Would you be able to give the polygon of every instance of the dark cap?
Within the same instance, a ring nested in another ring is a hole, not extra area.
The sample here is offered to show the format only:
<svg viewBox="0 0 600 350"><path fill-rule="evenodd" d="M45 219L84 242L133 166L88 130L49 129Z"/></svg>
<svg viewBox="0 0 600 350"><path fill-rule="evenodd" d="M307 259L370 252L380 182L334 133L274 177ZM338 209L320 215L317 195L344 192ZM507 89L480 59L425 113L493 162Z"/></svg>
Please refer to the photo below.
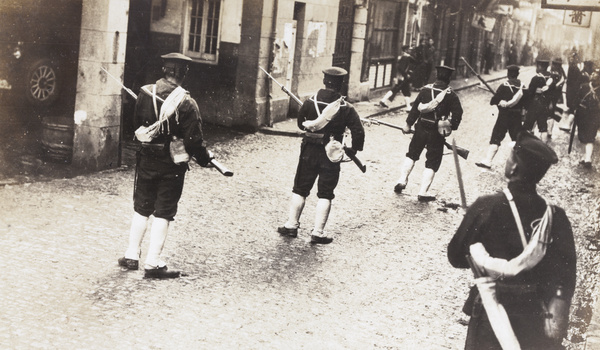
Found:
<svg viewBox="0 0 600 350"><path fill-rule="evenodd" d="M323 74L330 76L337 76L339 77L347 75L348 73L345 69L338 67L332 67L322 70Z"/></svg>
<svg viewBox="0 0 600 350"><path fill-rule="evenodd" d="M188 62L192 61L192 59L180 53L172 52L174 53L164 54L166 55L161 55L161 58L165 61L179 61Z"/></svg>
<svg viewBox="0 0 600 350"><path fill-rule="evenodd" d="M401 47L402 51L406 51L411 47L408 45L404 45Z"/></svg>
<svg viewBox="0 0 600 350"><path fill-rule="evenodd" d="M511 65L507 66L507 71L510 72L515 73L519 73L520 67L517 65Z"/></svg>
<svg viewBox="0 0 600 350"><path fill-rule="evenodd" d="M593 69L594 65L594 63L595 62L591 61L588 60L583 62L584 67L589 67L587 68Z"/></svg>
<svg viewBox="0 0 600 350"><path fill-rule="evenodd" d="M550 62L548 61L550 60L542 59L538 59L537 61L536 59L536 64L546 68L548 67Z"/></svg>
<svg viewBox="0 0 600 350"><path fill-rule="evenodd" d="M558 64L562 65L563 62L561 57L556 57L558 58L554 58L552 61L552 64Z"/></svg>
<svg viewBox="0 0 600 350"><path fill-rule="evenodd" d="M522 170L522 174L525 179L537 183L544 175L550 166L558 162L558 156L548 145L537 137L526 131L522 131L518 136L513 151L516 157L517 163Z"/></svg>
<svg viewBox="0 0 600 350"><path fill-rule="evenodd" d="M436 68L437 75L436 75L438 80L441 80L449 83L451 78L452 73L456 70L454 68L442 65L434 67Z"/></svg>

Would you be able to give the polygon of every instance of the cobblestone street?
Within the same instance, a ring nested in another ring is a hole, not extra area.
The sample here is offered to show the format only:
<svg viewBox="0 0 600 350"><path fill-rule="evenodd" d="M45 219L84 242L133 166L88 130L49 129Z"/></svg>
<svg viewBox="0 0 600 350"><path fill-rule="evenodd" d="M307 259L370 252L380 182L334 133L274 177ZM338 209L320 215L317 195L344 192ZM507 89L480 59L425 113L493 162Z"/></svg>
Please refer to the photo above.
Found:
<svg viewBox="0 0 600 350"><path fill-rule="evenodd" d="M447 155L431 187L438 201L420 204L416 197L424 161L418 162L404 195L392 192L410 138L392 128L374 125L366 127L366 149L357 156L368 165L365 175L351 162L342 165L342 173L326 229L334 233L335 242L326 246L311 246L308 241L314 218L315 189L307 201L298 238L281 238L275 228L285 222L301 139L285 136L229 132L226 137L213 137L208 146L236 175L224 178L214 169L204 169L193 163L187 178L178 214L171 226L163 254L170 268L184 270L189 276L173 280L157 281L143 279L143 271L122 271L117 264L126 247L131 216L134 169L130 166L72 178L8 184L0 188L0 266L4 270L0 278L0 347L12 349L118 348L141 349L463 349L468 317L460 311L472 280L470 271L453 269L447 261L445 249L463 215L455 207L460 201L452 155ZM585 330L597 290L598 253L587 249L597 223L598 171L577 168L581 149L567 155L568 134L556 129L552 144L561 160L539 184L540 194L566 209L576 236L579 276L567 349L583 350ZM458 92L465 109L463 124L454 135L459 146L472 150L467 161L460 160L469 204L479 196L503 189L503 165L508 153L508 136L502 145L491 170L482 170L473 164L483 158L497 110L488 104L490 94L476 88ZM377 117L395 125L403 123L406 113L393 112ZM148 236L142 247L142 262L148 245Z"/></svg>

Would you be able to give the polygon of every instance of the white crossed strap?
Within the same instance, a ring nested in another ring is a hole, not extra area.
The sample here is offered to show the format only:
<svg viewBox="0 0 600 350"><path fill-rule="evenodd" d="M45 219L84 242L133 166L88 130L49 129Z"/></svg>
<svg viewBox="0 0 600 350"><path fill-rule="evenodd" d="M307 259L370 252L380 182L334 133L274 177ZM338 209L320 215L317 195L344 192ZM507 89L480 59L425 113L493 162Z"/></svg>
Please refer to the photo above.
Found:
<svg viewBox="0 0 600 350"><path fill-rule="evenodd" d="M344 98L343 96L336 100L328 104L324 102L317 101L317 94L315 94L313 98L315 109L317 113L318 117L313 120L305 120L302 124L308 131L313 132L323 129L337 114L340 108L344 102ZM321 112L317 104L323 104L328 105Z"/></svg>

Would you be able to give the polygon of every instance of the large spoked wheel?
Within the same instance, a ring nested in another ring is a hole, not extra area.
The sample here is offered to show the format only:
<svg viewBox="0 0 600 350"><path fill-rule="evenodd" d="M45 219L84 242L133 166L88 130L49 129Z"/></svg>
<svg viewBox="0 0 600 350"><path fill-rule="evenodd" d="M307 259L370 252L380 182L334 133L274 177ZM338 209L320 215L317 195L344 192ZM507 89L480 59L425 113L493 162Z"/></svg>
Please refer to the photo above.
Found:
<svg viewBox="0 0 600 350"><path fill-rule="evenodd" d="M41 59L34 62L29 68L27 74L27 79L25 88L25 92L27 100L36 107L44 107L53 104L59 96L60 78L56 65L54 65L50 59Z"/></svg>

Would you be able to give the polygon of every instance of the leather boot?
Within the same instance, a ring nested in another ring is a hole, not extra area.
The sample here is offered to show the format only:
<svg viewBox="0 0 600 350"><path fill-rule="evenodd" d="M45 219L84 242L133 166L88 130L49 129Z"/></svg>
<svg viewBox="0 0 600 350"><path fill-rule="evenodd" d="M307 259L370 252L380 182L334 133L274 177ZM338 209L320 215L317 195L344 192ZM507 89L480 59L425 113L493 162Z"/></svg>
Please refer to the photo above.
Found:
<svg viewBox="0 0 600 350"><path fill-rule="evenodd" d="M429 168L424 168L423 175L420 190L418 196L418 201L425 202L433 201L437 198L428 192L434 178L435 174L434 170Z"/></svg>
<svg viewBox="0 0 600 350"><path fill-rule="evenodd" d="M299 195L293 192L290 203L289 216L284 226L278 228L277 231L282 235L292 237L297 237L298 228L300 224L299 225L299 220L305 205L306 198Z"/></svg>
<svg viewBox="0 0 600 350"><path fill-rule="evenodd" d="M408 178L414 166L415 162L415 161L410 158L406 157L401 167L401 172L400 177L397 182L396 186L394 187L394 191L397 193L401 193L405 189L407 184Z"/></svg>
<svg viewBox="0 0 600 350"><path fill-rule="evenodd" d="M331 207L331 200L323 198L319 198L315 211L315 221L314 228L311 235L311 243L316 244L328 244L332 242L333 238L327 236L324 231L324 228L328 219Z"/></svg>
<svg viewBox="0 0 600 350"><path fill-rule="evenodd" d="M477 166L488 169L491 169L491 165L492 161L496 154L499 148L499 146L495 144L490 144L485 158L476 164Z"/></svg>

